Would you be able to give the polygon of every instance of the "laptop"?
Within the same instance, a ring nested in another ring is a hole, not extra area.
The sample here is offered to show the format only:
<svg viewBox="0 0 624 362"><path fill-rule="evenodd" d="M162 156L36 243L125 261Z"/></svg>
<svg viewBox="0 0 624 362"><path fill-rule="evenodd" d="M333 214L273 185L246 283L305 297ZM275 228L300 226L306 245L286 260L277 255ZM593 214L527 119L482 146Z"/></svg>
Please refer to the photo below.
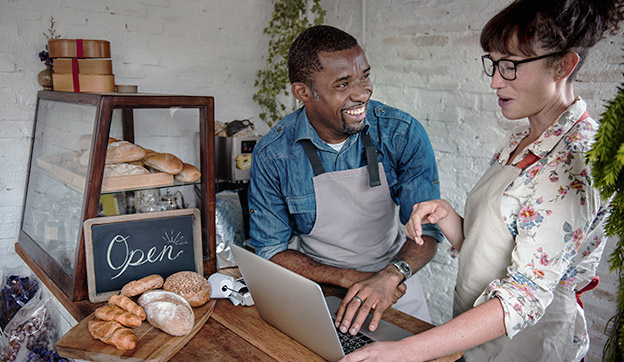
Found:
<svg viewBox="0 0 624 362"><path fill-rule="evenodd" d="M351 339L352 335L340 333L335 326L334 319L341 299L333 296L325 297L319 285L315 282L276 264L234 244L230 244L232 252L261 317L270 324L327 360L335 361L343 357L345 353L341 344L341 339ZM374 332L369 331L368 326L373 315L369 315L360 331L360 338L376 341L391 341L401 339L413 334L397 326L382 320ZM358 349L363 342L355 341L355 345Z"/></svg>

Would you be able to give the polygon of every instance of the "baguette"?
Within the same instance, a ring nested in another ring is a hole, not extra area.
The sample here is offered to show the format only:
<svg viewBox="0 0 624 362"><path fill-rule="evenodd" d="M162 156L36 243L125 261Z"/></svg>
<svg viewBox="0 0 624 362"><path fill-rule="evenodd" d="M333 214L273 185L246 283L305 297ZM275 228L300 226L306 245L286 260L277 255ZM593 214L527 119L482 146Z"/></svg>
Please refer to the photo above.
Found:
<svg viewBox="0 0 624 362"><path fill-rule="evenodd" d="M199 169L192 165L187 163L183 163L183 169L177 174L173 177L177 180L186 183L190 183L198 181L201 177L201 173Z"/></svg>
<svg viewBox="0 0 624 362"><path fill-rule="evenodd" d="M88 328L89 332L93 337L102 341L105 343L112 345L121 350L130 350L136 348L136 335L129 329L114 321L92 320L88 322Z"/></svg>
<svg viewBox="0 0 624 362"><path fill-rule="evenodd" d="M138 280L132 281L123 286L121 290L121 294L125 295L130 297L138 295L148 290L160 288L164 282L163 278L157 274L153 274Z"/></svg>
<svg viewBox="0 0 624 362"><path fill-rule="evenodd" d="M143 161L145 165L159 171L174 175L178 174L182 170L184 166L183 162L179 158L174 155L170 153L157 153L147 156L143 156Z"/></svg>
<svg viewBox="0 0 624 362"><path fill-rule="evenodd" d="M127 141L119 141L117 142L109 143L107 149L105 164L110 164L128 162L139 160L145 156L145 152L143 148Z"/></svg>
<svg viewBox="0 0 624 362"><path fill-rule="evenodd" d="M145 320L146 316L144 309L137 304L128 297L124 295L112 295L108 301L110 305L114 305L123 309L129 312L138 316L141 320Z"/></svg>
<svg viewBox="0 0 624 362"><path fill-rule="evenodd" d="M98 308L95 311L95 316L102 320L112 320L117 322L125 326L133 328L140 326L143 320L137 315L129 312L117 306L108 304Z"/></svg>

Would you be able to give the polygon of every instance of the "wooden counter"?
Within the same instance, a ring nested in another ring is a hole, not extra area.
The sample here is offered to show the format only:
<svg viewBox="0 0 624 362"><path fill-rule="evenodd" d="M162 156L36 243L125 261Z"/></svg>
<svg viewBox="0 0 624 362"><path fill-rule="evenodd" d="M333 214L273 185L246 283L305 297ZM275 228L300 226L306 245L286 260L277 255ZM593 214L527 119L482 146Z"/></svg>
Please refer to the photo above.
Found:
<svg viewBox="0 0 624 362"><path fill-rule="evenodd" d="M262 320L255 307L234 306L229 299L218 299L215 307L210 317L204 326L170 361L184 362L212 360L227 361L285 361L323 361L322 358ZM78 322L104 303L92 304L88 300L73 302L69 299L16 244L15 249L41 281L45 284L59 301ZM405 329L415 334L434 327L430 324L396 310L392 309L384 312L384 319ZM340 288L329 286L323 286L323 290L328 294L342 296L345 292ZM461 352L438 360L436 361L454 361L461 357ZM229 270L225 273L236 275L236 270Z"/></svg>

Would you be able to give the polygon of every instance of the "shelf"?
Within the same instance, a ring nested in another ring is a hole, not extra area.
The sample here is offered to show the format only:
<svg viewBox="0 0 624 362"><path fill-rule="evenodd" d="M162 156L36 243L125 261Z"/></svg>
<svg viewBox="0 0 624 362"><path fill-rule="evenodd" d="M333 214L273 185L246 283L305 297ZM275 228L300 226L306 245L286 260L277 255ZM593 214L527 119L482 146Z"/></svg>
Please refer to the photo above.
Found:
<svg viewBox="0 0 624 362"><path fill-rule="evenodd" d="M77 160L80 157L78 152L69 152L46 158L36 158L37 165L59 181L63 182L78 192L83 192L86 179L86 167L80 165ZM125 191L147 188L174 186L174 179L173 175L161 172L142 175L137 175L114 177L103 177L101 193L107 193ZM79 169L84 167L84 173Z"/></svg>

